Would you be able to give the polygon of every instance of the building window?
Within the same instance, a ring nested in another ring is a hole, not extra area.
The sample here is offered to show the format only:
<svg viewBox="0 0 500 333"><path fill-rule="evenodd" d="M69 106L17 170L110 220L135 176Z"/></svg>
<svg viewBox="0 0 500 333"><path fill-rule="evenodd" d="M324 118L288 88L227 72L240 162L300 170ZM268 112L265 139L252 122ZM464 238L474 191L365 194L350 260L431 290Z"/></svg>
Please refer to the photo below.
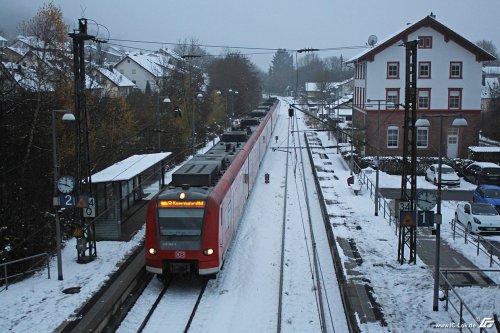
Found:
<svg viewBox="0 0 500 333"><path fill-rule="evenodd" d="M399 135L399 128L396 126L389 126L387 130L387 148L396 148L398 147Z"/></svg>
<svg viewBox="0 0 500 333"><path fill-rule="evenodd" d="M136 74L136 69L132 69L131 72L132 74Z"/></svg>
<svg viewBox="0 0 500 333"><path fill-rule="evenodd" d="M431 77L431 63L429 62L419 62L418 77L420 79L430 79Z"/></svg>
<svg viewBox="0 0 500 333"><path fill-rule="evenodd" d="M448 91L448 100L449 104L448 105L449 109L461 109L462 101L462 89L460 88L456 89L450 88Z"/></svg>
<svg viewBox="0 0 500 333"><path fill-rule="evenodd" d="M462 62L450 62L450 79L462 79Z"/></svg>
<svg viewBox="0 0 500 333"><path fill-rule="evenodd" d="M417 92L418 96L418 109L430 109L430 89L426 89L422 88L417 90L419 91Z"/></svg>
<svg viewBox="0 0 500 333"><path fill-rule="evenodd" d="M366 62L361 62L363 63L356 63L355 66L355 78L358 79L365 79L366 67Z"/></svg>
<svg viewBox="0 0 500 333"><path fill-rule="evenodd" d="M387 79L399 79L399 62L388 62L387 65Z"/></svg>
<svg viewBox="0 0 500 333"><path fill-rule="evenodd" d="M386 91L386 109L398 109L399 107L399 88L387 88Z"/></svg>
<svg viewBox="0 0 500 333"><path fill-rule="evenodd" d="M426 128L417 128L417 147L420 148L427 148L428 146L428 129Z"/></svg>
<svg viewBox="0 0 500 333"><path fill-rule="evenodd" d="M421 49L431 49L432 47L432 36L419 36L418 39L419 39L419 43L418 47Z"/></svg>

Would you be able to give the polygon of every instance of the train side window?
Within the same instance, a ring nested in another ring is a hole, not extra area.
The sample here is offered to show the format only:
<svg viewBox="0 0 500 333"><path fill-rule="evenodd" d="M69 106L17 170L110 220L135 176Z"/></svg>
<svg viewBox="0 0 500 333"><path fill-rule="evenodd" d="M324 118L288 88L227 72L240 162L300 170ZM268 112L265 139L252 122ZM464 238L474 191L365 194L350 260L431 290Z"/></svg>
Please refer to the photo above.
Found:
<svg viewBox="0 0 500 333"><path fill-rule="evenodd" d="M266 141L266 136L265 135L261 138L263 139L263 143L267 142Z"/></svg>

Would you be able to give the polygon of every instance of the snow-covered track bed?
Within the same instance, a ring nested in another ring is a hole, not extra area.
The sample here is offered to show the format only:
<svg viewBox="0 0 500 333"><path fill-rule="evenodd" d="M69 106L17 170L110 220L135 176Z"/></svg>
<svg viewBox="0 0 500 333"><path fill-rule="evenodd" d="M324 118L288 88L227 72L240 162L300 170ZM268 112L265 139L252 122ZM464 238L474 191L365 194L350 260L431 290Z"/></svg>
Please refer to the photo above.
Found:
<svg viewBox="0 0 500 333"><path fill-rule="evenodd" d="M164 282L154 279L149 284L121 324L117 331L122 333L129 332L157 332L164 331L167 327L169 332L187 332L196 312L199 303L203 295L207 282L205 279L176 277L171 280Z"/></svg>

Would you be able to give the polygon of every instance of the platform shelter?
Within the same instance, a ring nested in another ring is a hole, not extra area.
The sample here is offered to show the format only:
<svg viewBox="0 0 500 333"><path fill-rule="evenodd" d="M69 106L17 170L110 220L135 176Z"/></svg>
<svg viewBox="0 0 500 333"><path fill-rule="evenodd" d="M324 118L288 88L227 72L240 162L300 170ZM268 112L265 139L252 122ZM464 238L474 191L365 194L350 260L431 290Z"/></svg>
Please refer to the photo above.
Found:
<svg viewBox="0 0 500 333"><path fill-rule="evenodd" d="M124 234L130 216L138 217L133 214L143 207L151 197L155 195L165 184L165 175L167 160L171 152L134 155L92 175L92 182L94 190L95 210L95 231L97 240L121 240L128 238Z"/></svg>

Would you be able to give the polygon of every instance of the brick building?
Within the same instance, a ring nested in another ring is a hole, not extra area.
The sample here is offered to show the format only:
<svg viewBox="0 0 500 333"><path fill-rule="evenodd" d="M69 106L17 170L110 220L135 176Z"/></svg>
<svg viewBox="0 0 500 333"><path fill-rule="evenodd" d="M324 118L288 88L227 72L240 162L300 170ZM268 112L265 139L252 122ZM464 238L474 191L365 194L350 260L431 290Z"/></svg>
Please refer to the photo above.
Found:
<svg viewBox="0 0 500 333"><path fill-rule="evenodd" d="M468 147L478 145L480 122L482 61L495 60L493 56L439 22L431 14L416 22L407 26L348 61L355 65L355 75L353 105L353 123L367 143L363 148L362 155L376 155L379 143L381 156L403 155L403 130L406 63L404 42L415 40L419 40L417 52L417 117L424 115L445 115L451 117L443 117L443 138L446 145L442 154L450 158L459 157L467 157ZM439 117L429 117L430 127L417 129L417 147L419 156L437 156L439 144ZM453 115L462 116L468 121L468 127L458 129L450 126L454 118ZM377 125L380 118L380 129Z"/></svg>

